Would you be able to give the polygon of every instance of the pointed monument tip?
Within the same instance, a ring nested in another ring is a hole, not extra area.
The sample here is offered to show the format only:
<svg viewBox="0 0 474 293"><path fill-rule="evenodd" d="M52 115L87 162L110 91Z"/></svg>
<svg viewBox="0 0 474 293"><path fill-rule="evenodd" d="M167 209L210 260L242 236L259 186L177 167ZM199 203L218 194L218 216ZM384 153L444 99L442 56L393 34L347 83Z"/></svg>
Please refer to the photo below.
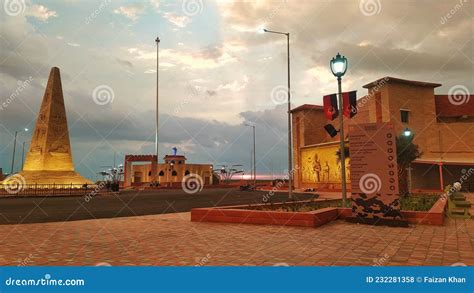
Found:
<svg viewBox="0 0 474 293"><path fill-rule="evenodd" d="M58 79L60 83L60 69L58 67L54 66L55 67L51 67L50 73L49 76L49 80L53 81L57 79Z"/></svg>

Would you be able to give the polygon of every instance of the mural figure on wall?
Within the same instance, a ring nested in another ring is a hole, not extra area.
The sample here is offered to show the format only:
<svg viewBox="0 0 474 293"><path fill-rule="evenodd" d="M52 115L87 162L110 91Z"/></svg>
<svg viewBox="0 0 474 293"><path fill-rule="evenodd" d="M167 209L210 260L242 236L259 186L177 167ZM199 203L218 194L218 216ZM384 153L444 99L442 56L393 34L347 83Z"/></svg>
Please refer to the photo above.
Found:
<svg viewBox="0 0 474 293"><path fill-rule="evenodd" d="M321 164L319 159L317 153L315 153L312 167L315 177L315 182L317 183L321 182L321 176L320 178L321 168Z"/></svg>
<svg viewBox="0 0 474 293"><path fill-rule="evenodd" d="M312 164L312 159L311 157L307 157L303 162L302 167L302 173L303 181L310 181L313 175Z"/></svg>
<svg viewBox="0 0 474 293"><path fill-rule="evenodd" d="M330 167L327 160L325 161L324 172L324 180L326 183L329 182L330 174Z"/></svg>

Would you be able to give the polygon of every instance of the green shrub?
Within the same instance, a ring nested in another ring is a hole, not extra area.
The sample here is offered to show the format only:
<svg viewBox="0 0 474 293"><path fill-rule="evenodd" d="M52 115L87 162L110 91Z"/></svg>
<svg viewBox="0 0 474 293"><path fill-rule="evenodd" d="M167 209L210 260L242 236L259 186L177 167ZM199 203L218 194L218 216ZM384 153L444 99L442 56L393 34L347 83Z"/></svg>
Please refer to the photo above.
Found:
<svg viewBox="0 0 474 293"><path fill-rule="evenodd" d="M439 198L439 196L430 194L425 194L427 195L413 195L403 196L400 198L400 202L401 210L416 211L429 211Z"/></svg>

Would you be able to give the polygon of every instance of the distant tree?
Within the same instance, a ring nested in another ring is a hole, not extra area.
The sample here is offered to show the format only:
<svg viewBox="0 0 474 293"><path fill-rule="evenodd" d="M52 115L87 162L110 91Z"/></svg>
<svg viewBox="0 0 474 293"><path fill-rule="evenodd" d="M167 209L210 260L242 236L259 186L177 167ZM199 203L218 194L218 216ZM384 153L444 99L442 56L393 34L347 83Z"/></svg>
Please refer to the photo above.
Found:
<svg viewBox="0 0 474 293"><path fill-rule="evenodd" d="M399 191L400 195L407 195L409 191L408 190L408 177L407 168L409 168L412 162L418 158L421 157L422 153L419 149L418 145L413 143L414 135L407 136L401 135L396 138L397 155L397 159L399 182Z"/></svg>
<svg viewBox="0 0 474 293"><path fill-rule="evenodd" d="M235 164L230 166L224 165L220 165L222 166L220 170L214 170L215 174L219 176L220 181L225 183L228 184L234 175L239 174L243 174L243 170L239 170L235 168L238 167L243 166L239 164Z"/></svg>
<svg viewBox="0 0 474 293"><path fill-rule="evenodd" d="M102 181L105 182L105 187L113 191L119 191L119 183L122 179L122 177L124 173L123 165L119 165L118 167L110 168L110 169L99 172L98 174L102 175Z"/></svg>

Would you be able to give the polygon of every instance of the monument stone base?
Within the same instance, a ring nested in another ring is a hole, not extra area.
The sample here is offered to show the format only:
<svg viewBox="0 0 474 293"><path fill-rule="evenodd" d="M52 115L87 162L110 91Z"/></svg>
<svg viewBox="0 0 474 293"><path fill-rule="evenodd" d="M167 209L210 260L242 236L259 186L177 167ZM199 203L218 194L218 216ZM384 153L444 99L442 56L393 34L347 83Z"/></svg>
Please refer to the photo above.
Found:
<svg viewBox="0 0 474 293"><path fill-rule="evenodd" d="M34 184L82 184L93 184L93 182L85 178L78 173L74 171L23 171L18 173L18 175L22 175L25 180L25 184L29 185ZM9 184L6 180L2 184Z"/></svg>

